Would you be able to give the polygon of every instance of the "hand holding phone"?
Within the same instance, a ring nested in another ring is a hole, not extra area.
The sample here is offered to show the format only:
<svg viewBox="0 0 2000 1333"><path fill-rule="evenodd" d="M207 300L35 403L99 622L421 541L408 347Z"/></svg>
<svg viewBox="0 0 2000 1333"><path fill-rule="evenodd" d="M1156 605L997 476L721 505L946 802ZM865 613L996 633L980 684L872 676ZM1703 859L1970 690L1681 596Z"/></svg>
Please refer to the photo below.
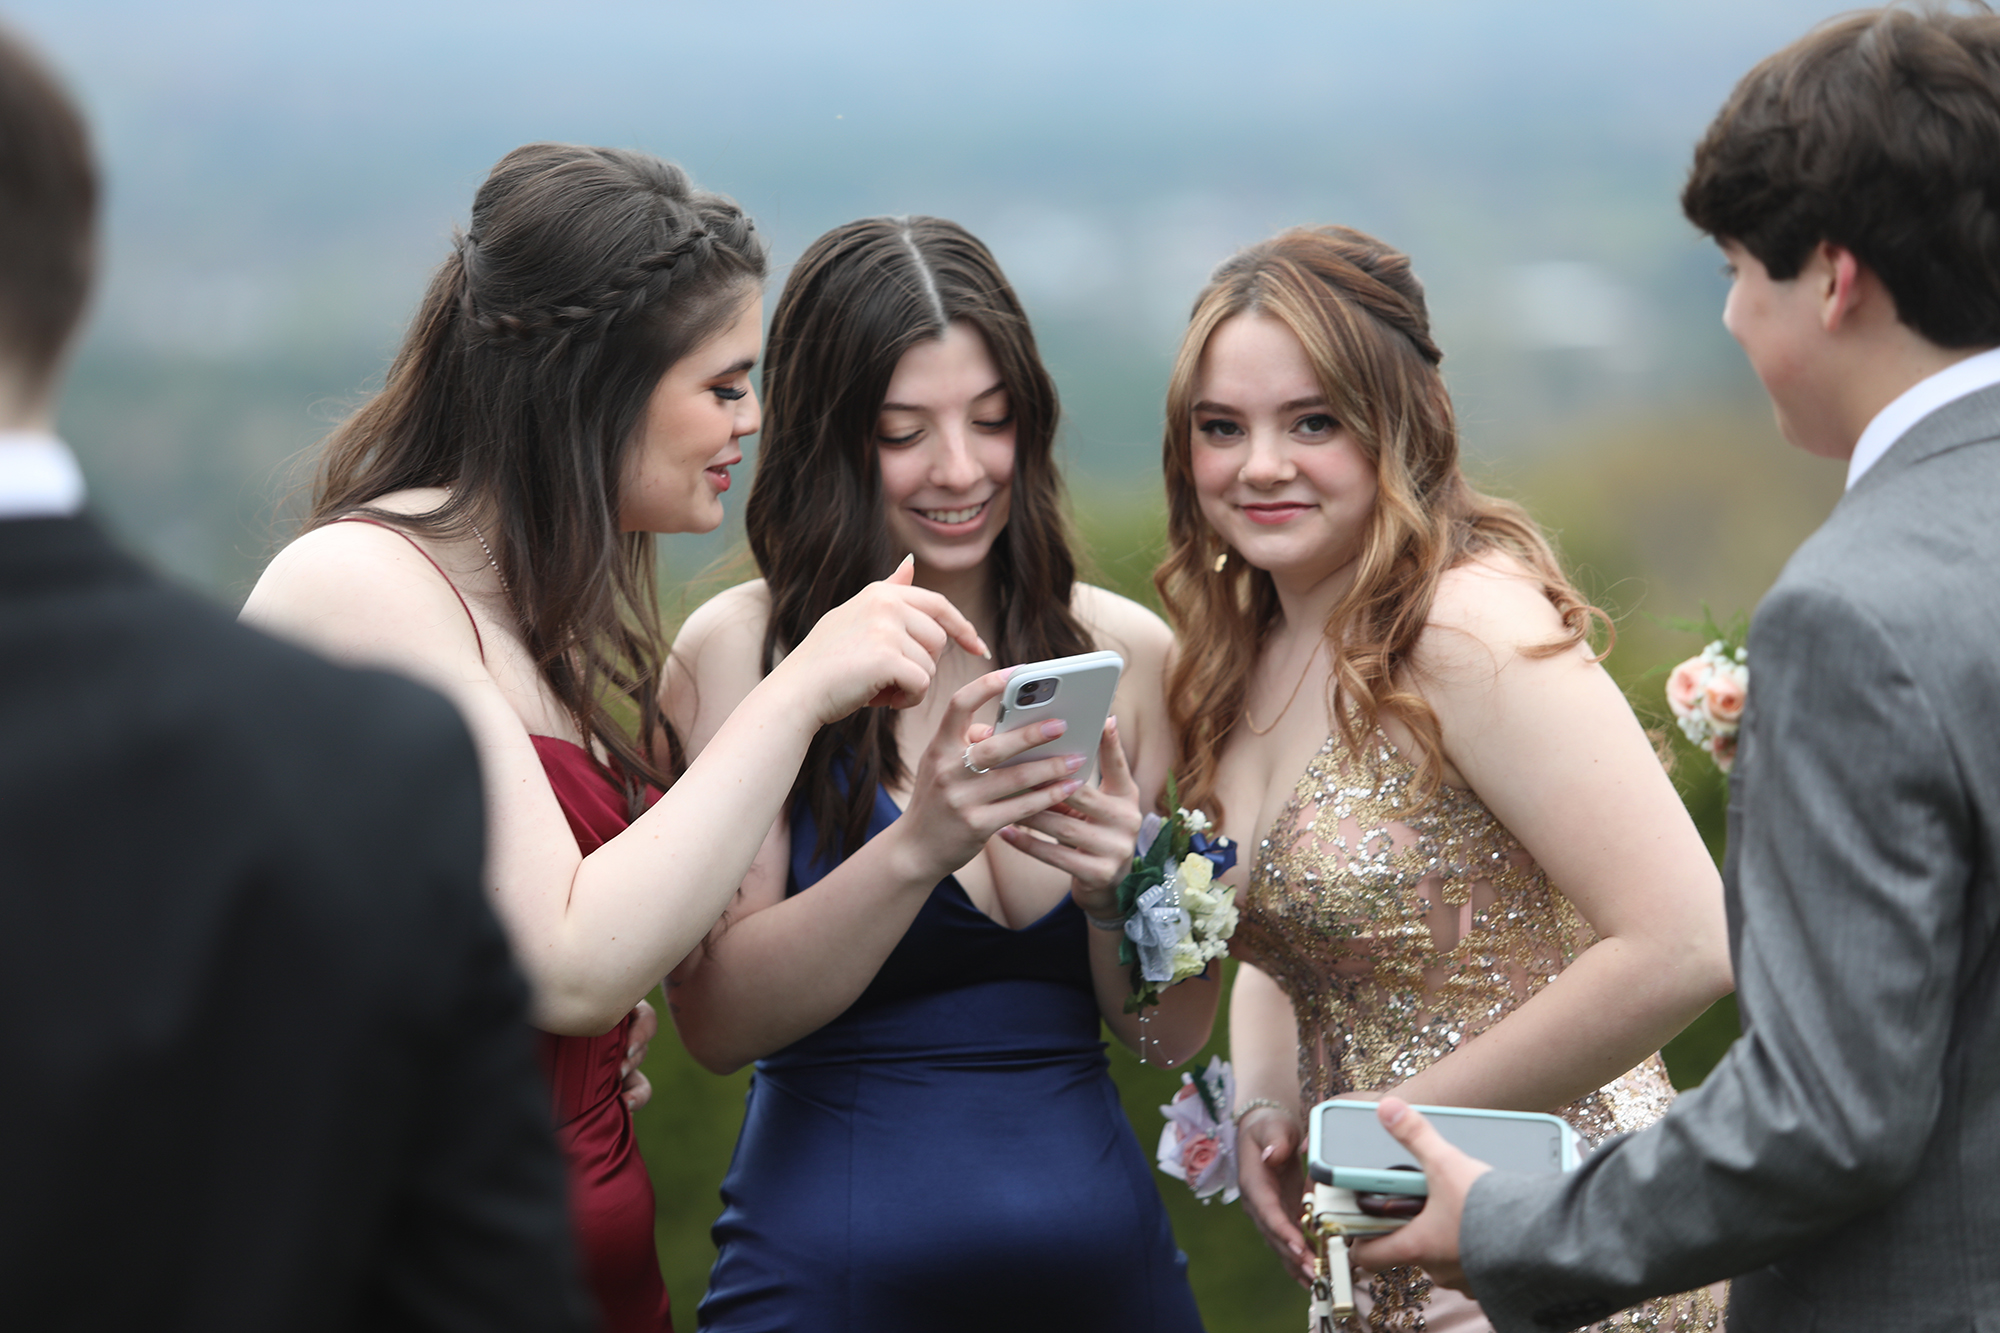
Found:
<svg viewBox="0 0 2000 1333"><path fill-rule="evenodd" d="M1332 1099L1315 1106L1309 1116L1308 1170L1315 1181L1342 1189L1375 1194L1412 1196L1428 1194L1428 1181L1407 1150L1379 1123L1374 1102ZM1445 1138L1470 1155L1502 1170L1535 1173L1573 1170L1581 1158L1582 1140L1573 1127L1554 1115L1473 1108L1415 1106Z"/></svg>

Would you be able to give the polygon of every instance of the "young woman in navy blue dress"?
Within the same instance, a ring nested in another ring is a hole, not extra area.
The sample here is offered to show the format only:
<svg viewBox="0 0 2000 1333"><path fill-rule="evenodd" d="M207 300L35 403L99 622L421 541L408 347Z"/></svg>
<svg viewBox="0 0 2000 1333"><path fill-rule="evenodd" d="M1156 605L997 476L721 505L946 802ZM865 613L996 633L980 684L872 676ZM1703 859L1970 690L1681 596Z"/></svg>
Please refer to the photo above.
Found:
<svg viewBox="0 0 2000 1333"><path fill-rule="evenodd" d="M695 752L822 611L912 558L916 583L949 597L994 648L994 661L947 647L922 707L865 711L818 734L792 796L720 927L671 977L669 998L688 1049L717 1071L758 1062L715 1236L720 1252L699 1317L704 1328L1190 1330L1200 1323L1150 1170L1108 1076L1100 1024L1159 1066L1186 1060L1205 1040L1217 996L1207 978L1174 987L1143 1022L1126 1013L1114 892L1170 763L1161 682L1171 640L1161 620L1129 600L1076 581L1051 451L1058 403L1018 301L987 249L953 222L911 218L861 220L820 237L796 265L774 314L764 375L766 417L745 524L763 579L728 590L694 613L678 641L665 702ZM1066 756L1000 765L1045 738L1038 727L990 734L1006 666L1097 649L1117 650L1128 664L1106 733L1065 737ZM1096 751L1102 784L1077 784L1079 766Z"/></svg>

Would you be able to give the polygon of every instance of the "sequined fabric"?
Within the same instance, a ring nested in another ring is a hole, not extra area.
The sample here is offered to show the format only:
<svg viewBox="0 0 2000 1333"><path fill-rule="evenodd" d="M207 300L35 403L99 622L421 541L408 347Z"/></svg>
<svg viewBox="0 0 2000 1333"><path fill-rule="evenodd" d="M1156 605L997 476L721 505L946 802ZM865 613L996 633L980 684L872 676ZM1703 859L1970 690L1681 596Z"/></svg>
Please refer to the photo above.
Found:
<svg viewBox="0 0 2000 1333"><path fill-rule="evenodd" d="M1269 974L1290 998L1298 1021L1301 1102L1308 1106L1347 1091L1392 1088L1492 1025L1554 978L1596 936L1497 818L1470 792L1442 787L1421 809L1411 798L1414 769L1378 731L1365 758L1357 760L1336 734L1320 747L1257 853L1230 953ZM1667 1110L1674 1094L1657 1053L1606 1086L1559 1111L1591 1143L1653 1123ZM1402 1268L1373 1279L1370 1330L1422 1330L1431 1282L1419 1271ZM1720 1309L1705 1291L1642 1305L1593 1327L1608 1330L1711 1330L1721 1328Z"/></svg>

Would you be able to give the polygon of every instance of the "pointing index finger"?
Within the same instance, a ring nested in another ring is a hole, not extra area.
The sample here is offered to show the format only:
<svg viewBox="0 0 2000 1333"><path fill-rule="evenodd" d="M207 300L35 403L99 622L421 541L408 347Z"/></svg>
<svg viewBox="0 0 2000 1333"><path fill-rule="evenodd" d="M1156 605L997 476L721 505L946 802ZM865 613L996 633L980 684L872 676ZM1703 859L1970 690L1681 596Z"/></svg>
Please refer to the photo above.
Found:
<svg viewBox="0 0 2000 1333"><path fill-rule="evenodd" d="M918 592L915 596L922 611L931 616L950 638L972 655L989 660L994 655L968 618L947 598L935 592Z"/></svg>

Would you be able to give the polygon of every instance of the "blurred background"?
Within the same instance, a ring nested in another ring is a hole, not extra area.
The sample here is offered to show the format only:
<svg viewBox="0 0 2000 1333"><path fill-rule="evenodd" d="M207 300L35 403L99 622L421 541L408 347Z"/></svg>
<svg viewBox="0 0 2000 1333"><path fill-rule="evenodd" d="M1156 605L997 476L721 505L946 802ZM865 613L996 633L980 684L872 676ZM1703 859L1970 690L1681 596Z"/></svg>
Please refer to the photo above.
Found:
<svg viewBox="0 0 2000 1333"><path fill-rule="evenodd" d="M1475 477L1529 504L1620 629L1610 667L1654 719L1664 666L1701 646L1655 619L1748 610L1840 491L1841 469L1788 451L1739 352L1721 329L1719 256L1681 220L1675 198L1692 146L1737 76L1840 6L1819 0L1524 0L1117 2L828 0L715 4L594 0L344 0L339 5L213 0L12 0L3 14L52 58L89 110L110 185L105 276L58 425L81 458L95 506L134 548L233 606L287 531L302 454L373 387L487 167L517 143L553 138L651 149L744 203L774 243L774 289L804 244L827 227L870 213L931 213L959 219L990 244L1022 293L1068 411L1061 447L1096 579L1144 599L1159 546L1159 401L1181 324L1205 273L1233 249L1292 223L1345 222L1406 248L1424 279ZM659 1092L641 1122L660 1193L662 1262L687 1327L712 1254L706 1238L748 1076L715 1079L694 1069L667 1034L648 1063ZM1216 1331L1295 1328L1301 1300L1235 1208L1204 1208L1162 1176L1207 1321ZM724 530L665 544L673 614L720 586L736 538ZM1177 1078L1113 1056L1141 1141L1151 1146ZM1734 1031L1727 1003L1668 1051L1678 1081L1696 1082ZM1721 785L1706 762L1684 750L1676 779L1718 849Z"/></svg>

